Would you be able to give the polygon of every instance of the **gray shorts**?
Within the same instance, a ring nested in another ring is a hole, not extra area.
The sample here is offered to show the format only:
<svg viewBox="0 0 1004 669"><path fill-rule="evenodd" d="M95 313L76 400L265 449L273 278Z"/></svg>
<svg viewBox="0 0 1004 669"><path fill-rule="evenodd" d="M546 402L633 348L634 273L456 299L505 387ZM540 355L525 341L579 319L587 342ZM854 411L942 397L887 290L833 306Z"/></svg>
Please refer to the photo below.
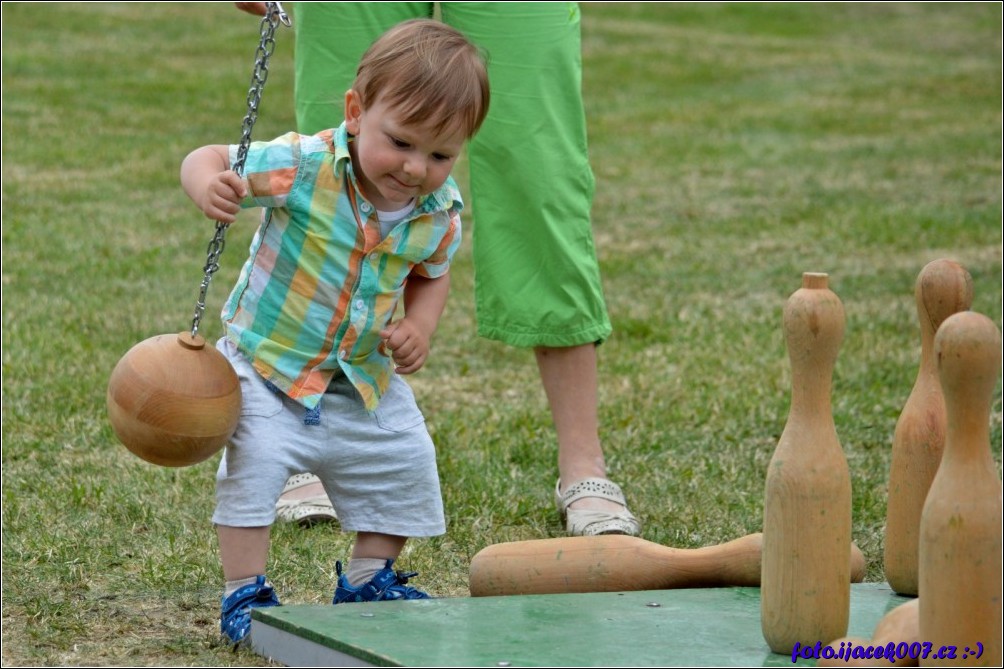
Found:
<svg viewBox="0 0 1004 669"><path fill-rule="evenodd" d="M408 537L436 536L445 533L445 522L434 446L410 387L396 374L374 414L367 412L357 391L343 375L336 376L320 404L320 425L304 424L305 407L270 387L231 343L222 338L217 346L231 362L241 382L242 410L235 434L225 450L217 474L214 524L235 527L257 527L271 525L276 518L276 503L289 476L309 471L320 478L331 500L343 530L355 532L372 532Z"/></svg>

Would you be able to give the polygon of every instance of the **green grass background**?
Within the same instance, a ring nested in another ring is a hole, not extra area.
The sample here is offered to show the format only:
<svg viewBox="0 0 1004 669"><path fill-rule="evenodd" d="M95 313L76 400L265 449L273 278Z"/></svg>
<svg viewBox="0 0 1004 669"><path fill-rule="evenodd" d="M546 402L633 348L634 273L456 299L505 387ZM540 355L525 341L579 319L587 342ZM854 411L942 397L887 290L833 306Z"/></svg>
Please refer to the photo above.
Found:
<svg viewBox="0 0 1004 669"><path fill-rule="evenodd" d="M1000 3L583 4L584 87L597 189L594 211L595 236L614 333L600 349L602 435L612 478L623 484L648 540L678 547L701 547L760 530L765 469L787 418L790 375L780 324L782 307L805 271L826 271L847 312L846 334L834 375L833 417L853 475L853 535L868 559L868 580L880 581L887 480L893 426L915 379L920 347L912 287L920 269L935 258L955 258L974 276L975 309L1002 323L1001 12ZM181 470L141 462L118 444L106 417L104 395L111 368L132 345L153 335L188 330L212 228L180 191L177 168L186 152L201 144L238 141L259 23L227 3L3 3L2 32L3 664L8 665L264 665L247 650L235 654L217 642L220 575L211 518L215 459ZM439 596L466 596L469 559L489 543L563 535L552 501L557 447L532 354L475 337L469 233L453 271L453 292L427 368L411 379L437 444L449 526L446 536L410 543L400 564L422 572L415 584ZM352 537L329 527L274 529L270 575L286 603L327 603L334 583L334 560L348 557ZM268 138L292 128L292 32L279 33L255 137ZM249 211L232 229L202 327L207 337L219 336L218 311L245 255L256 217ZM995 389L989 441L1000 472L1001 387Z"/></svg>

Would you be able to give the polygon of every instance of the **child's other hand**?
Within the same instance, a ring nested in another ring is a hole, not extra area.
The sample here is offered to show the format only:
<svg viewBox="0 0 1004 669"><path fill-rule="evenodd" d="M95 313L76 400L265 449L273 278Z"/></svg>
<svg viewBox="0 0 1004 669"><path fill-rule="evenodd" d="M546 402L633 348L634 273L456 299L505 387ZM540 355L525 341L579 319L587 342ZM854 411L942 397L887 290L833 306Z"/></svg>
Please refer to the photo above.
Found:
<svg viewBox="0 0 1004 669"><path fill-rule="evenodd" d="M227 224L233 223L240 209L240 204L247 192L247 186L244 180L233 170L228 170L219 173L209 180L200 207L204 214L210 219Z"/></svg>
<svg viewBox="0 0 1004 669"><path fill-rule="evenodd" d="M395 364L395 371L400 374L408 374L416 372L424 365L430 351L429 338L423 331L406 318L393 322L386 328L380 332L380 336L383 340L383 348L385 353L392 358Z"/></svg>

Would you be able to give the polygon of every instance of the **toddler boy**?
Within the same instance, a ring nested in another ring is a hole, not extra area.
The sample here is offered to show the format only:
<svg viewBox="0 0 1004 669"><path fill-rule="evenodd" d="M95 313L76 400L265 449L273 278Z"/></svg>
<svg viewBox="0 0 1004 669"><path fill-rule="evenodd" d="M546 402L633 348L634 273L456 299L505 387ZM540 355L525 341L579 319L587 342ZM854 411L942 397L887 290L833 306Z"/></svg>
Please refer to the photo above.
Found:
<svg viewBox="0 0 1004 669"><path fill-rule="evenodd" d="M411 390L399 375L414 373L424 365L448 293L450 261L460 242L462 201L450 172L464 145L480 128L490 103L487 73L482 54L459 32L437 21L421 19L401 23L380 37L362 57L352 88L345 93L345 120L339 127L310 136L290 132L272 141L251 143L242 179L233 171L237 146L209 145L191 152L182 163L181 180L185 192L209 218L231 224L241 207L264 207L262 218L240 276L222 311L225 335L218 344L242 380L243 413L217 473L215 522L226 586L222 601L221 630L235 644L247 638L251 608L280 604L265 575L270 525L275 521L275 503L290 475L308 471L318 475L330 496L343 529L357 533L346 573L337 562L338 581L333 603L428 597L391 568L409 537L442 535L445 525L434 447Z"/></svg>

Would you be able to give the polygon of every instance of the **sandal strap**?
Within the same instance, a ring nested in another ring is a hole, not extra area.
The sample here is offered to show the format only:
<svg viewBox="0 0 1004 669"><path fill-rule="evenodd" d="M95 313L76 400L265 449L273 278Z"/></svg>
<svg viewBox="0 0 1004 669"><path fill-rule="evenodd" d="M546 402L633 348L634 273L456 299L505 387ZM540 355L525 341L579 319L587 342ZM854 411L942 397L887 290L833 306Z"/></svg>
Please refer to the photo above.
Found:
<svg viewBox="0 0 1004 669"><path fill-rule="evenodd" d="M291 491L311 484L320 483L320 479L312 473L303 473L294 475L288 479L283 489L282 495Z"/></svg>
<svg viewBox="0 0 1004 669"><path fill-rule="evenodd" d="M292 499L283 499L281 495L276 504L276 512L279 519L287 522L310 523L317 520L326 519L338 519L332 503L326 492L311 497ZM300 473L289 478L281 494L284 495L289 492L316 483L320 483L320 479L312 473Z"/></svg>
<svg viewBox="0 0 1004 669"><path fill-rule="evenodd" d="M593 536L607 534L622 534L636 536L640 533L640 522L627 510L614 514L599 511L573 509L568 511L566 529L572 536Z"/></svg>
<svg viewBox="0 0 1004 669"><path fill-rule="evenodd" d="M584 479L568 487L560 496L560 506L564 512L570 504L584 498L599 498L611 501L627 507L627 503L620 486L606 479L593 477ZM557 485L557 490L560 490L560 479Z"/></svg>
<svg viewBox="0 0 1004 669"><path fill-rule="evenodd" d="M279 500L276 505L277 517L281 520L288 522L310 522L323 519L337 520L337 515L329 498L324 496L294 500Z"/></svg>
<svg viewBox="0 0 1004 669"><path fill-rule="evenodd" d="M277 510L287 508L291 509L299 507L321 507L331 510L333 506L329 498L326 495L316 496L316 497L288 500L279 499L276 504Z"/></svg>
<svg viewBox="0 0 1004 669"><path fill-rule="evenodd" d="M555 485L555 499L562 517L566 524L566 529L572 536L591 536L605 534L622 534L639 536L641 528L640 523L627 507L627 503L620 486L604 478L592 477L580 481L570 486L564 493L560 492L560 478ZM622 505L623 510L615 513L589 509L569 509L570 504L584 498L599 498Z"/></svg>

